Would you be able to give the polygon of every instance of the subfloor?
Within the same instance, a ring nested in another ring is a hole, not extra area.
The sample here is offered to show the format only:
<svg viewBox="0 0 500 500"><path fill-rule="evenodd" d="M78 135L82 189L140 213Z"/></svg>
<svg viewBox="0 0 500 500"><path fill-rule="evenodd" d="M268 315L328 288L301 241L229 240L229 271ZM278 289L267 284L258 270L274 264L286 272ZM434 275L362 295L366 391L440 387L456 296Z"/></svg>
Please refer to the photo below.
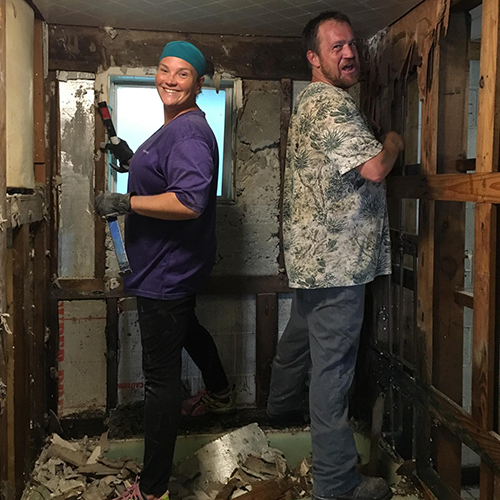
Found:
<svg viewBox="0 0 500 500"><path fill-rule="evenodd" d="M291 429L275 430L266 429L265 433L269 441L270 447L281 450L290 469L294 469L304 458L311 457L311 448L310 435L308 427ZM395 493L393 499L398 500L421 500L422 496L418 492L408 481L397 475L396 471L400 464L395 463L381 450L380 464L384 477L389 481ZM225 433L207 433L203 434L182 435L178 437L174 461L179 463L213 440L220 437ZM143 459L144 444L142 439L129 439L127 440L115 440L110 443L110 448L105 456L111 460L115 460L125 456L139 462ZM361 463L365 465L368 461L370 447L370 440L358 433L355 433L355 438Z"/></svg>

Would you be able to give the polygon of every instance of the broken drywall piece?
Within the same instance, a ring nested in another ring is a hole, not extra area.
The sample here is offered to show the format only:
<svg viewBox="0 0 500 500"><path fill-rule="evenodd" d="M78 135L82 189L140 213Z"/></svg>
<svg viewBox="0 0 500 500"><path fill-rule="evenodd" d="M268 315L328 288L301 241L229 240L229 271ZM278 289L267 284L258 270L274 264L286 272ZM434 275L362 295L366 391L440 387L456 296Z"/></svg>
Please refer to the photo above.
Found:
<svg viewBox="0 0 500 500"><path fill-rule="evenodd" d="M54 433L51 438L51 443L54 444L58 445L64 448L74 451L78 451L78 447L66 440L62 439L59 435Z"/></svg>
<svg viewBox="0 0 500 500"><path fill-rule="evenodd" d="M48 457L56 457L66 462L77 467L85 466L87 458L83 452L75 450L70 449L61 445L52 443L48 450Z"/></svg>

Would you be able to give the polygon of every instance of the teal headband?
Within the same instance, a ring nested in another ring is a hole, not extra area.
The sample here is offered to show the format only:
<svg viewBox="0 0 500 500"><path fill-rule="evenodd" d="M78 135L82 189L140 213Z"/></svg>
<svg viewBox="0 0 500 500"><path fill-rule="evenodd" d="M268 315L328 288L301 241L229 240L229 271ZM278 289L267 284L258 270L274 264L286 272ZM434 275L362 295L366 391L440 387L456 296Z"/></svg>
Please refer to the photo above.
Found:
<svg viewBox="0 0 500 500"><path fill-rule="evenodd" d="M163 50L160 57L160 62L163 58L171 56L179 58L184 60L192 65L200 78L206 74L206 61L201 51L191 43L183 41L173 41L166 45Z"/></svg>

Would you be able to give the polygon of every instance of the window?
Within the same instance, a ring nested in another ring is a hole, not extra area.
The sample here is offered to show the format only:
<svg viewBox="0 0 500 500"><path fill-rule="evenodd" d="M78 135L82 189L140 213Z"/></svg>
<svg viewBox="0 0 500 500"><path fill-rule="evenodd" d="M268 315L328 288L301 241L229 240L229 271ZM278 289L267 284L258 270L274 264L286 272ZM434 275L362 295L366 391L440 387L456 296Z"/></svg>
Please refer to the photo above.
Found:
<svg viewBox="0 0 500 500"><path fill-rule="evenodd" d="M133 152L163 124L164 119L162 106L152 77L112 77L111 84L110 101L113 119L118 136L127 141ZM201 93L197 98L197 104L205 112L207 120L216 137L219 149L219 170L217 194L219 200L230 200L232 195L231 190L232 137L233 121L233 81L222 81L218 93L210 80L206 80ZM127 192L128 174L120 174L109 167L108 185L110 190L122 193Z"/></svg>

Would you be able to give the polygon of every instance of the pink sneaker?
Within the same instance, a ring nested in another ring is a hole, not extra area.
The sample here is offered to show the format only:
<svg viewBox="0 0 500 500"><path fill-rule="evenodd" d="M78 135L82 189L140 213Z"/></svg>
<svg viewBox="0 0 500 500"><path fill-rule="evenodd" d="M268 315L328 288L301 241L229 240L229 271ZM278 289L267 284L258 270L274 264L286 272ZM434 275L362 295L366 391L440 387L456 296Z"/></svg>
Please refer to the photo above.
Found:
<svg viewBox="0 0 500 500"><path fill-rule="evenodd" d="M182 415L195 417L202 416L209 412L214 413L223 413L233 411L236 409L235 402L235 392L233 389L229 389L227 393L227 397L217 397L207 390L203 390L190 398L183 401L182 408Z"/></svg>
<svg viewBox="0 0 500 500"><path fill-rule="evenodd" d="M133 485L128 488L121 494L114 500L146 500L146 496L142 494L140 490L138 481L136 479ZM168 491L161 496L159 500L169 500L169 493Z"/></svg>

